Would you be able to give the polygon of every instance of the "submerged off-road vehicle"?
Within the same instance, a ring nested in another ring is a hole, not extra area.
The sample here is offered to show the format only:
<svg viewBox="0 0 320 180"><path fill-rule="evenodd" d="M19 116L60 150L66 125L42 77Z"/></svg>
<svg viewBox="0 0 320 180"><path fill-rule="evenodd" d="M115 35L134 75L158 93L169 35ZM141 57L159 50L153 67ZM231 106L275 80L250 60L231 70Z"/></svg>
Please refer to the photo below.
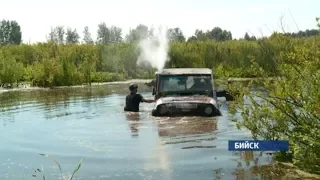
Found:
<svg viewBox="0 0 320 180"><path fill-rule="evenodd" d="M155 96L156 104L152 112L152 116L163 116L184 115L191 114L189 115L212 116L220 116L221 114L217 101L217 92L215 89L213 82L213 74L211 69L203 68L171 68L167 69L164 69L160 72L156 72L155 79L152 84L153 84L153 95Z"/></svg>

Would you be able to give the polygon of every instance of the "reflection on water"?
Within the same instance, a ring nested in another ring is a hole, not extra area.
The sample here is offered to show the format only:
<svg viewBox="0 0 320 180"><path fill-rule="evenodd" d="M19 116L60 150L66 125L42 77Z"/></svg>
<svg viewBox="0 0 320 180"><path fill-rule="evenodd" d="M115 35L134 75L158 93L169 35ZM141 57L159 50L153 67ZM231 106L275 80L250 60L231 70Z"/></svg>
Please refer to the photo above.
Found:
<svg viewBox="0 0 320 180"><path fill-rule="evenodd" d="M196 117L185 117L179 118L174 117L172 118L168 118L161 120L158 121L159 132L159 136L162 137L168 137L166 136L179 138L179 136L196 135L203 135L209 133L213 133L216 129L217 131L217 125L216 118Z"/></svg>
<svg viewBox="0 0 320 180"><path fill-rule="evenodd" d="M130 113L125 113L125 115L128 121L130 128L132 137L140 136L139 135L139 130L140 118L140 114L138 113L132 113L128 112Z"/></svg>
<svg viewBox="0 0 320 180"><path fill-rule="evenodd" d="M64 172L72 172L79 159L83 157L83 164L76 176L83 179L158 179L170 180L176 179L180 180L189 179L274 179L270 169L263 165L270 163L270 159L264 155L260 157L260 153L246 152L228 152L228 139L250 139L250 134L246 131L237 130L235 124L229 120L228 105L223 102L221 108L223 116L215 118L189 117L178 118L152 117L150 113L154 104L141 103L140 113L123 113L123 106L128 89L126 85L112 85L83 88L76 88L0 93L0 120L2 124L0 128L0 179L29 179L34 171L42 165L50 179L57 179L60 173L56 166L49 160L39 156L38 153L44 153L52 155L61 165ZM144 97L151 98L151 91L142 85L138 87Z"/></svg>
<svg viewBox="0 0 320 180"><path fill-rule="evenodd" d="M181 148L183 149L204 148L214 148L217 146L209 145L202 145L205 141L210 142L216 140L216 135L215 131L217 130L217 123L216 118L192 117L187 117L179 118L176 117L172 118L161 119L157 121L158 129L158 133L161 138L165 140L164 145L176 144L180 144L184 143L188 145ZM195 145L188 146L193 143Z"/></svg>

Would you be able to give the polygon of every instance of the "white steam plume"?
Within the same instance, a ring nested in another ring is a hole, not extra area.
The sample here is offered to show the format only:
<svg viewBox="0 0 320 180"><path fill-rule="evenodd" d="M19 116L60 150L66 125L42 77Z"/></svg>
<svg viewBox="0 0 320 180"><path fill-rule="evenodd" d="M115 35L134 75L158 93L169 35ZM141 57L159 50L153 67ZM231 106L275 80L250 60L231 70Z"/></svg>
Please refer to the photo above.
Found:
<svg viewBox="0 0 320 180"><path fill-rule="evenodd" d="M169 59L168 53L169 47L168 29L166 28L162 29L160 26L156 31L154 31L153 35L144 39L140 41L138 46L140 51L140 54L138 58L137 63L139 65L143 63L149 63L152 67L157 69L159 71L163 69L165 65L165 64Z"/></svg>

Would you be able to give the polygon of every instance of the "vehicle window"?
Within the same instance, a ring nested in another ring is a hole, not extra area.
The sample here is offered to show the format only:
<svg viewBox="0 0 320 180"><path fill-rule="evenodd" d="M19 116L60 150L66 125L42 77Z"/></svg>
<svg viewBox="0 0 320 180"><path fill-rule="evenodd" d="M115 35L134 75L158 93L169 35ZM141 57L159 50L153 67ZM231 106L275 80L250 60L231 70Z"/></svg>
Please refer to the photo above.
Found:
<svg viewBox="0 0 320 180"><path fill-rule="evenodd" d="M211 87L211 76L198 76L191 75L187 76L164 76L160 78L160 91L183 91L187 90L194 91L201 91L212 90Z"/></svg>
<svg viewBox="0 0 320 180"><path fill-rule="evenodd" d="M192 76L188 76L186 82L186 88L189 89L194 85L194 77Z"/></svg>
<svg viewBox="0 0 320 180"><path fill-rule="evenodd" d="M161 84L161 90L166 91L183 91L185 90L185 86L184 77L173 76L171 77L166 77L162 79Z"/></svg>
<svg viewBox="0 0 320 180"><path fill-rule="evenodd" d="M190 90L200 91L205 90L210 90L211 86L211 82L209 77L205 76L190 76L187 78L191 80L189 80L190 84L187 85L187 89Z"/></svg>

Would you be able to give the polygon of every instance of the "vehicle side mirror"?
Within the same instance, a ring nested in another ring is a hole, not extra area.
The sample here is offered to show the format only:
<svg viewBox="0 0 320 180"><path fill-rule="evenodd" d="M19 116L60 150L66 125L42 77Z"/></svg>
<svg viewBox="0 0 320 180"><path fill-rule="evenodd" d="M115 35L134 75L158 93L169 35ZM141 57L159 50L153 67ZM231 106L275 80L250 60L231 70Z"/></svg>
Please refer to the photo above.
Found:
<svg viewBox="0 0 320 180"><path fill-rule="evenodd" d="M150 81L152 82L148 82L144 83L145 85L149 87L153 86L154 87L156 83L156 81L154 80Z"/></svg>
<svg viewBox="0 0 320 180"><path fill-rule="evenodd" d="M155 95L156 94L155 87L153 87L152 90L152 95Z"/></svg>

